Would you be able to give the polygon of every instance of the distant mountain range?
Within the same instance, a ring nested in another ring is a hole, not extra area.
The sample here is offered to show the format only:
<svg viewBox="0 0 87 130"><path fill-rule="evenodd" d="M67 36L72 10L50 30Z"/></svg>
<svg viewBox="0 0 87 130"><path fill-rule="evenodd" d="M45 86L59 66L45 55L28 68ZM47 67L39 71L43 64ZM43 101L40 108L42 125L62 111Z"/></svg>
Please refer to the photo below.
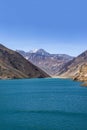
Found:
<svg viewBox="0 0 87 130"><path fill-rule="evenodd" d="M27 52L20 50L16 50L17 52L21 54L25 58L29 61L43 70L47 73L52 76L56 76L62 67L63 66L68 62L72 60L74 57L64 54L51 54L42 49L37 50L37 49L33 50L32 50L28 52Z"/></svg>
<svg viewBox="0 0 87 130"><path fill-rule="evenodd" d="M28 61L21 55L15 51L11 50L7 48L1 44L0 45L0 79L7 79L12 78L10 79L14 78L12 79L17 78L38 78L51 77L39 68L34 65Z"/></svg>

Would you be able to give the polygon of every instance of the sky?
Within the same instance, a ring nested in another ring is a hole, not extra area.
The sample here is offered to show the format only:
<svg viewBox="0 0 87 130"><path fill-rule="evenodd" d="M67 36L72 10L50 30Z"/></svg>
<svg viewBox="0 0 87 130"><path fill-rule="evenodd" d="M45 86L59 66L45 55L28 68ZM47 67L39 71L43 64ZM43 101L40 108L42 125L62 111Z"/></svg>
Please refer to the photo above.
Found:
<svg viewBox="0 0 87 130"><path fill-rule="evenodd" d="M51 53L66 54L68 54L73 56L77 56L78 55L87 49L87 0L0 0L0 43L14 50L18 49L20 50L29 51L29 50L42 48Z"/></svg>

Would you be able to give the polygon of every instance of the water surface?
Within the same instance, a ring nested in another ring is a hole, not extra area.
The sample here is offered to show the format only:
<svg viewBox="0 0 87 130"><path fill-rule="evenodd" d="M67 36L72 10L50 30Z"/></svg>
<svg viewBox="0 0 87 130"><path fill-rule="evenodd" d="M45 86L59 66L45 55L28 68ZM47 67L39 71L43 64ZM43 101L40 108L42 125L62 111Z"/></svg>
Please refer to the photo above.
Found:
<svg viewBox="0 0 87 130"><path fill-rule="evenodd" d="M0 130L87 130L87 88L83 87L80 87L80 83L78 82L73 82L72 80L58 79L25 79L21 80L0 80Z"/></svg>

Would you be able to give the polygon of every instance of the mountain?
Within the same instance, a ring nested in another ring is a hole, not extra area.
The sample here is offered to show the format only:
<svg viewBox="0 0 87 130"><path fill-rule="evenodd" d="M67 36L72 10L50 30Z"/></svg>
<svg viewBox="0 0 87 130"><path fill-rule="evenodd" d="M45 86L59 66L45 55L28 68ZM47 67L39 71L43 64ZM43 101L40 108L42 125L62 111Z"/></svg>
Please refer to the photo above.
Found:
<svg viewBox="0 0 87 130"><path fill-rule="evenodd" d="M56 73L57 75L59 71L63 65L69 61L70 61L74 58L70 56L65 54L51 54L47 52L43 49L36 50L36 49L33 51L25 52L21 50L17 50L18 54L19 53L32 63L37 66L39 67L47 73L52 76L54 76L55 75L56 77Z"/></svg>
<svg viewBox="0 0 87 130"><path fill-rule="evenodd" d="M72 78L75 80L83 81L87 81L87 51L84 52L69 62L64 65L61 69L59 74L58 75L63 77Z"/></svg>
<svg viewBox="0 0 87 130"><path fill-rule="evenodd" d="M50 54L43 49L35 49L28 52L31 53L35 53L39 55L49 56Z"/></svg>
<svg viewBox="0 0 87 130"><path fill-rule="evenodd" d="M1 44L0 45L0 77L1 79L14 78L37 78L37 77L41 78L46 77L50 77L50 76L40 69L28 61L21 55L15 51L11 50L7 48Z"/></svg>
<svg viewBox="0 0 87 130"><path fill-rule="evenodd" d="M74 76L74 80L82 81L86 82L84 81L87 81L87 63L82 65L81 66L79 69L78 73Z"/></svg>

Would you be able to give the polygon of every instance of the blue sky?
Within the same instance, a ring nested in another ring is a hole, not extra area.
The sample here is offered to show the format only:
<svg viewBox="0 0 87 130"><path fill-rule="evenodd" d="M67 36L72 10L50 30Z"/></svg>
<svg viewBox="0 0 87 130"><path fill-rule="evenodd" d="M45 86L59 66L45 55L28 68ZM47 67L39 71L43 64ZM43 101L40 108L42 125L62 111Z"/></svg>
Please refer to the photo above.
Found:
<svg viewBox="0 0 87 130"><path fill-rule="evenodd" d="M52 53L66 53L75 56L79 54L87 49L87 0L0 0L0 42L6 46L12 49L21 49L26 51L37 48L37 49L42 48Z"/></svg>

